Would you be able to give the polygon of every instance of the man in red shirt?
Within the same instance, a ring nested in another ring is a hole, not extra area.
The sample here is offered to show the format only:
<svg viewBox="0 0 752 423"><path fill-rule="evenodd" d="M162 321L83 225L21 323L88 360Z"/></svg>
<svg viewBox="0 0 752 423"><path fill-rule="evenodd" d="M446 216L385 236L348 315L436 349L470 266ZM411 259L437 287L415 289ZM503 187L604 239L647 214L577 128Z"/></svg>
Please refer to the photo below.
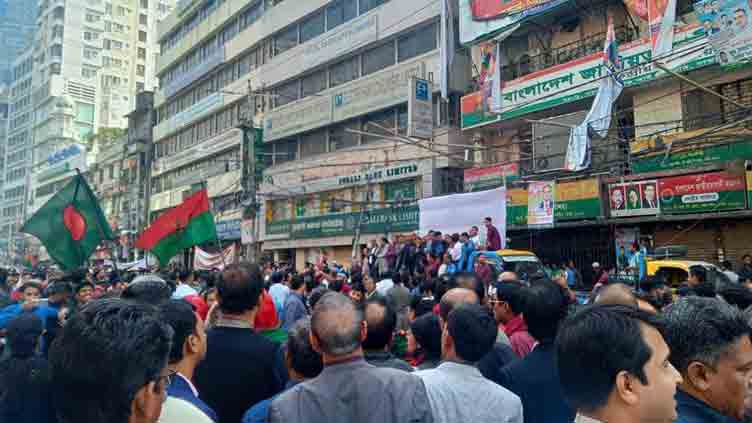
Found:
<svg viewBox="0 0 752 423"><path fill-rule="evenodd" d="M534 338L528 333L528 329L523 317L522 312L524 301L523 287L517 282L496 282L491 290L491 297L490 302L493 306L494 314L498 324L503 325L503 330L510 340L513 351L520 357L523 358L532 350L536 342Z"/></svg>
<svg viewBox="0 0 752 423"><path fill-rule="evenodd" d="M497 228L493 226L491 217L487 217L483 220L487 230L486 243L486 249L490 251L496 251L502 249L502 242L500 234Z"/></svg>

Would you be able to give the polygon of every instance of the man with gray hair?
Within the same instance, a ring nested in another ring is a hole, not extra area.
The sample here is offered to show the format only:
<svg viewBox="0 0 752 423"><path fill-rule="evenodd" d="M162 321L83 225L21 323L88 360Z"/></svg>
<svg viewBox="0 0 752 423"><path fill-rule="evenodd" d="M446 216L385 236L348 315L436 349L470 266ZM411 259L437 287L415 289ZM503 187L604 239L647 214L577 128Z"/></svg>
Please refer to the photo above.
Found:
<svg viewBox="0 0 752 423"><path fill-rule="evenodd" d="M752 344L750 337L752 331L741 311L719 299L698 297L686 297L664 309L665 337L670 350L669 361L682 374L683 380L676 395L678 418L679 423L722 422L734 422L743 420L745 409L744 402L752 372Z"/></svg>
<svg viewBox="0 0 752 423"><path fill-rule="evenodd" d="M425 386L419 378L403 371L387 368L378 368L367 363L363 357L362 341L366 338L367 328L362 311L346 296L334 292L325 294L315 305L311 322L311 346L322 355L324 369L318 377L300 384L285 392L272 402L270 409L270 422L298 423L303 422L347 423L352 422L367 423L400 422L422 423L433 421Z"/></svg>

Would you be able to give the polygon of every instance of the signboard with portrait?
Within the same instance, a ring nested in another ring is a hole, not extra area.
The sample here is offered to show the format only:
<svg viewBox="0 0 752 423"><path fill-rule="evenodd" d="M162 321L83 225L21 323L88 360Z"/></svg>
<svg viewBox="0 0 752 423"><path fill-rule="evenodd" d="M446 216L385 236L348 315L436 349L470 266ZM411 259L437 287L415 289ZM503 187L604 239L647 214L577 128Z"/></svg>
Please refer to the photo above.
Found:
<svg viewBox="0 0 752 423"><path fill-rule="evenodd" d="M552 227L554 223L555 197L555 181L535 181L528 184L528 226L533 227Z"/></svg>
<svg viewBox="0 0 752 423"><path fill-rule="evenodd" d="M752 25L750 21L752 14L748 0L702 0L694 4L696 13L707 37L715 52L717 60L721 66L729 66L752 60Z"/></svg>
<svg viewBox="0 0 752 423"><path fill-rule="evenodd" d="M657 181L653 180L612 184L608 186L610 217L625 217L649 215L654 215L660 213L660 205L658 199Z"/></svg>

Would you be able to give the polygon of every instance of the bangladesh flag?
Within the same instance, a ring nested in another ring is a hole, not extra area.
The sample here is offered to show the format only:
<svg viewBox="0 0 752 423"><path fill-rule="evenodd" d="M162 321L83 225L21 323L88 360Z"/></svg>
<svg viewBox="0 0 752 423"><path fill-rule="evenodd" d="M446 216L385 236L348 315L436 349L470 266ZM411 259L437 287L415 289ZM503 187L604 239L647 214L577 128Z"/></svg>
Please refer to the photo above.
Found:
<svg viewBox="0 0 752 423"><path fill-rule="evenodd" d="M216 229L213 217L209 210L209 201L206 188L194 194L179 205L165 213L152 223L141 235L135 243L136 248L149 250L157 257L161 265L166 265L172 257L182 250L208 241L217 239Z"/></svg>
<svg viewBox="0 0 752 423"><path fill-rule="evenodd" d="M83 265L102 241L114 239L111 229L100 207L97 199L82 175L78 174L58 192L24 224L20 231L34 236L39 239L46 248L50 256L66 270L74 269Z"/></svg>

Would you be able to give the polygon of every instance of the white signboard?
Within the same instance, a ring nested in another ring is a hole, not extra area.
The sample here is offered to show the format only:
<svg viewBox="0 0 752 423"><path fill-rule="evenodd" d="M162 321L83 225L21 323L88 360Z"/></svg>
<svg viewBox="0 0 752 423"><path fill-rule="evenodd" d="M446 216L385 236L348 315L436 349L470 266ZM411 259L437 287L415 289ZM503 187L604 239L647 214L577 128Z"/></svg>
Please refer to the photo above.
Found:
<svg viewBox="0 0 752 423"><path fill-rule="evenodd" d="M332 60L348 52L358 48L364 45L377 40L378 36L378 13L364 15L347 23L332 31L327 32L324 36L314 40L311 44L306 46L303 52L303 68L307 69Z"/></svg>
<svg viewBox="0 0 752 423"><path fill-rule="evenodd" d="M331 97L313 97L308 101L297 102L271 111L267 115L264 122L264 141L271 141L283 138L305 131L326 125L330 122L332 109L331 102Z"/></svg>
<svg viewBox="0 0 752 423"><path fill-rule="evenodd" d="M240 145L242 138L242 131L239 129L230 129L221 134L202 142L197 145L171 156L160 159L155 162L154 171L154 177L158 175L183 166L202 158L219 153L227 149Z"/></svg>
<svg viewBox="0 0 752 423"><path fill-rule="evenodd" d="M241 222L241 243L244 245L250 244L254 242L253 221L249 219L246 219Z"/></svg>
<svg viewBox="0 0 752 423"><path fill-rule="evenodd" d="M408 112L408 119L407 136L426 139L431 139L433 134L433 94L430 81L424 79L412 78L409 83Z"/></svg>

